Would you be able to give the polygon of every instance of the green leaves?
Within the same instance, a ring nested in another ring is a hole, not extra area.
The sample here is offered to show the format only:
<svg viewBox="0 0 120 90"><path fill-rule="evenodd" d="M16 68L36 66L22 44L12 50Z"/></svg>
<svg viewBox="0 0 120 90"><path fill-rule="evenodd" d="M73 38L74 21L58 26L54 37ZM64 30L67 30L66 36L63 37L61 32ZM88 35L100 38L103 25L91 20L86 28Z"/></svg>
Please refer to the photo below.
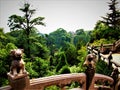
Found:
<svg viewBox="0 0 120 90"><path fill-rule="evenodd" d="M109 68L107 63L104 61L101 60L97 62L96 67L96 73L98 73L110 76L113 70L113 68L111 69Z"/></svg>
<svg viewBox="0 0 120 90"><path fill-rule="evenodd" d="M108 4L110 12L105 15L107 16L102 16L102 19L104 20L99 20L96 24L94 30L92 32L92 36L91 34L92 40L90 41L93 41L97 39L98 40L102 38L108 39L108 40L112 38L116 39L117 41L120 37L119 38L120 34L120 11L117 7L118 2L116 1L118 0L110 0L110 3L108 3L109 5Z"/></svg>
<svg viewBox="0 0 120 90"><path fill-rule="evenodd" d="M38 25L42 25L45 26L45 25L42 21L46 18L42 17L38 17L36 18L35 18L32 20L30 22L31 25L30 26Z"/></svg>
<svg viewBox="0 0 120 90"><path fill-rule="evenodd" d="M39 17L35 18L32 20L31 21L33 14L34 14L36 10L34 9L30 9L30 5L31 6L29 3L25 3L23 7L23 8L18 9L24 13L23 17L18 15L14 15L10 16L8 22L8 26L9 26L11 30L24 30L24 32L25 30L24 35L26 35L27 45L26 44L27 48L26 53L28 58L30 58L31 49L30 46L30 35L33 29L34 27L35 29L35 25L41 25L45 26L46 25L42 22L44 19L44 17Z"/></svg>
<svg viewBox="0 0 120 90"><path fill-rule="evenodd" d="M25 21L26 23L25 18L22 17L14 14L15 15L10 16L8 22L8 26L9 26L11 30L15 30L24 29L25 28L24 25Z"/></svg>
<svg viewBox="0 0 120 90"><path fill-rule="evenodd" d="M25 12L29 11L30 5L31 4L25 3L23 8L20 8L21 11Z"/></svg>
<svg viewBox="0 0 120 90"><path fill-rule="evenodd" d="M36 78L46 76L48 71L48 61L45 60L38 57L35 57L33 61L34 62L27 62L26 65L27 72L28 70L30 74L31 79L32 78Z"/></svg>
<svg viewBox="0 0 120 90"><path fill-rule="evenodd" d="M106 17L102 17L103 19L103 23L107 24L110 28L115 29L117 29L120 24L118 21L120 20L120 12L118 8L117 9L117 4L118 4L117 0L111 0L109 4L108 2L109 6L108 4L109 8L109 10L112 12L108 13L107 13Z"/></svg>

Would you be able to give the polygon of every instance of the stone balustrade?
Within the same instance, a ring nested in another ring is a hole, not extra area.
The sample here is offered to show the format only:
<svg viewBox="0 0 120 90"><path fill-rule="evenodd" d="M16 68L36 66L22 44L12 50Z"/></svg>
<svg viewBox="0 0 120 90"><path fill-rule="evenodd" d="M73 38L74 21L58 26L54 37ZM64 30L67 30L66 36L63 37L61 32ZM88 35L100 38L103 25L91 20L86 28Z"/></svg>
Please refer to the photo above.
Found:
<svg viewBox="0 0 120 90"><path fill-rule="evenodd" d="M85 61L86 69L85 73L76 73L64 74L56 75L45 77L37 78L33 79L29 79L29 74L27 72L16 74L18 75L13 74L10 72L6 75L8 75L9 84L11 84L8 86L0 87L0 90L46 90L44 89L50 86L54 86L54 85L58 87L62 90L68 90L68 86L74 82L78 82L78 85L80 85L76 88L70 90L119 90L120 88L120 81L118 76L119 72L118 73L118 68L115 68L113 72L111 77L104 75L95 73L95 70L93 62L94 60L94 56L93 54L89 54L86 59ZM111 52L108 57L104 57L104 55L98 51L89 46L87 48L90 52L96 54L94 55L98 55L98 59L99 58L107 59L109 65L115 64L116 67L120 67L119 66L117 63L111 62L112 54Z"/></svg>
<svg viewBox="0 0 120 90"><path fill-rule="evenodd" d="M21 90L43 90L47 87L50 86L55 85L61 88L61 90L66 90L66 86L72 83L72 82L76 82L80 83L81 87L80 86L79 90L86 90L86 77L85 73L75 73L71 74L65 74L57 75L46 77L38 78L34 79L30 79L30 85L27 85L27 87ZM113 90L112 88L113 80L112 78L104 75L99 74L95 74L95 75L90 86L89 90L100 90L98 89L102 88L109 90ZM1 88L0 89L1 90L13 90L11 86L6 86ZM21 84L19 82L19 88L20 86L23 82L21 82ZM18 87L17 89L13 89L15 90L19 90ZM106 81L108 85L105 85ZM77 88L76 90L78 90Z"/></svg>
<svg viewBox="0 0 120 90"><path fill-rule="evenodd" d="M119 40L111 44L105 44L101 43L101 45L97 46L99 45L94 46L94 47L99 49L101 53L107 54L111 51L115 53L118 52L120 52L120 38Z"/></svg>
<svg viewBox="0 0 120 90"><path fill-rule="evenodd" d="M76 81L81 84L82 84L82 87L81 88L85 89L85 87L86 77L84 73L75 73L77 74L73 73L75 74L64 74L52 76L35 79L29 81L32 83L30 83L30 87L31 89L35 89L44 90L45 87L52 85L56 85L62 89L63 90L64 90L66 85L70 84L71 82Z"/></svg>
<svg viewBox="0 0 120 90"><path fill-rule="evenodd" d="M112 68L116 68L116 66L119 70L120 72L120 64L115 62L115 61L112 60L113 56L112 58L112 54L111 51L107 57L103 54L99 52L101 51L95 49L92 47L88 45L87 48L90 53L93 53L98 56L98 61L100 59L105 61L107 64L110 64L114 67Z"/></svg>

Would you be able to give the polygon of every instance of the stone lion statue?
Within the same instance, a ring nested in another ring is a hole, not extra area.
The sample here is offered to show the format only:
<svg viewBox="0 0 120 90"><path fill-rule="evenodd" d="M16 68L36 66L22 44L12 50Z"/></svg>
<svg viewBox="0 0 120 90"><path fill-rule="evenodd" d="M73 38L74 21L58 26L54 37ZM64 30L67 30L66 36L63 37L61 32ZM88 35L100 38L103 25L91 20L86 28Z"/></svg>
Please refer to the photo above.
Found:
<svg viewBox="0 0 120 90"><path fill-rule="evenodd" d="M92 82L93 76L94 78L95 71L96 57L94 54L88 54L86 57L85 61L83 65L87 67L85 71L87 83L86 81L86 90L89 90L89 88Z"/></svg>
<svg viewBox="0 0 120 90"><path fill-rule="evenodd" d="M84 64L84 66L90 67L89 66L93 68L95 68L96 60L97 62L97 57L93 54L88 54L86 57Z"/></svg>
<svg viewBox="0 0 120 90"><path fill-rule="evenodd" d="M22 58L23 53L23 49L13 49L15 50L11 50L10 55L12 59L12 61L10 69L10 74L14 75L12 76L17 76L18 74L22 74L26 73L25 67L25 63Z"/></svg>

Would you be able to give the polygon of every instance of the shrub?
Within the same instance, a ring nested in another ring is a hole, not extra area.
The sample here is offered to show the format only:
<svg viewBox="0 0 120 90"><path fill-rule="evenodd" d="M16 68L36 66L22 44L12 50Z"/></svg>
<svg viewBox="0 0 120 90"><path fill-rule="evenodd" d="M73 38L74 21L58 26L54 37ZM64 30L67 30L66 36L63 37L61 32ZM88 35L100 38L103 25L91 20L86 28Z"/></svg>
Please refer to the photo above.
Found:
<svg viewBox="0 0 120 90"><path fill-rule="evenodd" d="M59 74L64 74L71 73L69 68L66 64L65 66L63 66L59 72L61 73Z"/></svg>

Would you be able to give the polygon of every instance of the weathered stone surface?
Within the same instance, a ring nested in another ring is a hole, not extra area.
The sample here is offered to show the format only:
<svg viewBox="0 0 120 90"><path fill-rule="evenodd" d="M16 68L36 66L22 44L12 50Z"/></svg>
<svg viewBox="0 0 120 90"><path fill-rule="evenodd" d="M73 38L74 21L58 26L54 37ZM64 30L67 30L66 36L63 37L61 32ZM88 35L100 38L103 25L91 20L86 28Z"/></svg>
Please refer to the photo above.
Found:
<svg viewBox="0 0 120 90"><path fill-rule="evenodd" d="M28 74L22 74L18 76L13 76L12 74L8 73L8 79L11 86L13 90L23 90L28 87L29 87L30 83L29 84L29 79Z"/></svg>

